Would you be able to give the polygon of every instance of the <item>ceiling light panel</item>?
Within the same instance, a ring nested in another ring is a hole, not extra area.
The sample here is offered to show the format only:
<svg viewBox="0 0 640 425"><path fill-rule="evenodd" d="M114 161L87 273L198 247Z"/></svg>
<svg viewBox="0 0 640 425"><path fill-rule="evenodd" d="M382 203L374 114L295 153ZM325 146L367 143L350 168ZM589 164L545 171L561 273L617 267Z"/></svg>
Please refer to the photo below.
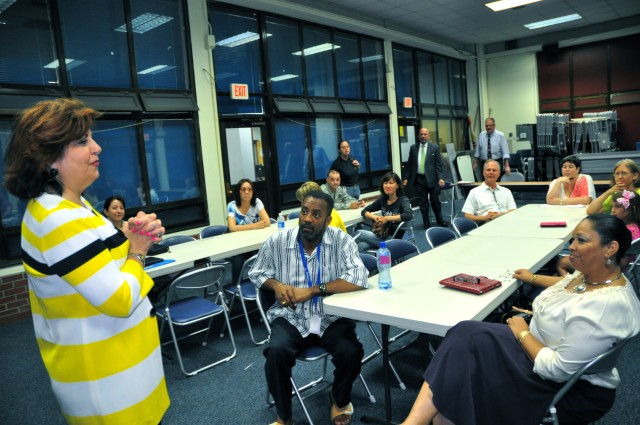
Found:
<svg viewBox="0 0 640 425"><path fill-rule="evenodd" d="M523 25L531 30L560 24L573 21L575 20L582 19L582 16L578 14L571 14L555 18L536 22Z"/></svg>
<svg viewBox="0 0 640 425"><path fill-rule="evenodd" d="M500 1L495 1L484 5L488 7L496 12L523 6L537 2L542 0L498 0Z"/></svg>

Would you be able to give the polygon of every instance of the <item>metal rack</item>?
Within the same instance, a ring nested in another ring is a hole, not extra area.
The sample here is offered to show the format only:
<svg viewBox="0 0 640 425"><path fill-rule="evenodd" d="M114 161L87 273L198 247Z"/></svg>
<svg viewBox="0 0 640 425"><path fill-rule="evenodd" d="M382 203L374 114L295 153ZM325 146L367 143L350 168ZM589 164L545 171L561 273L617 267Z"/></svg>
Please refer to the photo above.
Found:
<svg viewBox="0 0 640 425"><path fill-rule="evenodd" d="M617 114L614 110L590 113L584 113L583 118L571 119L573 139L572 146L574 153L597 153L617 150L616 136L617 130Z"/></svg>

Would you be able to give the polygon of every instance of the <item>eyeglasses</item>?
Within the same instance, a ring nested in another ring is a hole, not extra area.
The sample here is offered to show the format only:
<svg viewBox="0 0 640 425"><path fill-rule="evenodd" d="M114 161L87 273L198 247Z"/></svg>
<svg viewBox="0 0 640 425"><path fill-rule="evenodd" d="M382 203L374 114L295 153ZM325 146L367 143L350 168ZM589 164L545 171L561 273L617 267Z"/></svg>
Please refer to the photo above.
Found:
<svg viewBox="0 0 640 425"><path fill-rule="evenodd" d="M241 188L240 191L243 192L251 192L254 190L251 188Z"/></svg>
<svg viewBox="0 0 640 425"><path fill-rule="evenodd" d="M626 172L617 172L612 174L614 175L612 176L617 177L625 177L632 173Z"/></svg>
<svg viewBox="0 0 640 425"><path fill-rule="evenodd" d="M480 277L463 274L458 274L453 277L454 282L465 282L473 284L479 284L480 282Z"/></svg>

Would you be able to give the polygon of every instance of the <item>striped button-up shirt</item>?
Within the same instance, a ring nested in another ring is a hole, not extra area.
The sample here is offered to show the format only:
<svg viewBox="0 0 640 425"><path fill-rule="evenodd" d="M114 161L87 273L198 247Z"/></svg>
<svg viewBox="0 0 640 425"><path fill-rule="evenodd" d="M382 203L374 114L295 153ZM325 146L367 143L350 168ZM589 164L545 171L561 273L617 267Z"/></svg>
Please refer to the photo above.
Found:
<svg viewBox="0 0 640 425"><path fill-rule="evenodd" d="M309 256L305 252L309 273L315 286L319 266L320 268L320 283L327 283L338 279L342 279L355 285L367 288L368 273L359 256L357 246L351 237L338 229L327 227L322 238L320 260L317 247ZM285 284L298 288L309 287L301 257L298 241L299 226L285 231L276 233L266 240L259 252L257 259L249 273L251 280L259 289L268 279L272 278ZM309 336L310 318L315 308L313 298L303 303L298 303L295 310L275 303L267 310L267 317L270 322L279 317L283 317L299 330L303 337ZM321 317L320 335L339 317L323 313L323 297L317 297L317 308Z"/></svg>

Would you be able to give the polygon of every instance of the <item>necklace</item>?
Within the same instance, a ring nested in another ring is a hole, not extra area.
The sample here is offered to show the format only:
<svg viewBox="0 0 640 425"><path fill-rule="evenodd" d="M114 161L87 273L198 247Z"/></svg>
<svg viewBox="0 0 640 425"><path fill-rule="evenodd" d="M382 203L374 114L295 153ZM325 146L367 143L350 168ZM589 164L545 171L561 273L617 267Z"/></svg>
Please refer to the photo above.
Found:
<svg viewBox="0 0 640 425"><path fill-rule="evenodd" d="M587 287L586 286L587 284L594 285L607 285L621 278L622 277L622 273L619 274L619 275L612 279L607 280L604 282L587 282L584 276L582 278L582 282L574 287L573 290L574 293L581 293L585 292Z"/></svg>

